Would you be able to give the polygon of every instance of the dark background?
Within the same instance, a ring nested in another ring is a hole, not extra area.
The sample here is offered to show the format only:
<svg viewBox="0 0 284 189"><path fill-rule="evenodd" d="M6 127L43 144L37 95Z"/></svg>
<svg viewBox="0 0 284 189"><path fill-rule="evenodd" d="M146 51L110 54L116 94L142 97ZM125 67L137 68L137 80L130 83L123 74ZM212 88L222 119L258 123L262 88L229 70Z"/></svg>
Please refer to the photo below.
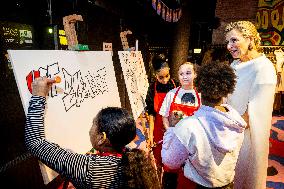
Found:
<svg viewBox="0 0 284 189"><path fill-rule="evenodd" d="M124 28L128 28L139 36L144 38L152 45L164 45L171 46L172 33L175 27L176 23L170 23L163 20L155 11L151 6L151 0L107 0L103 1L106 6L98 5L100 1L92 0L10 0L5 2L5 5L1 5L0 10L0 21L7 21L33 25L35 32L35 36L36 48L43 49L48 48L44 42L44 40L46 33L45 26L49 26L52 20L52 24L58 25L62 29L62 17L73 14L79 14L83 16L84 22L77 24L78 34L82 42L92 42L93 39L85 35L83 37L81 31L89 31L95 33L110 19L102 15L105 10L105 14L109 15L112 23L110 30L117 25L117 24ZM189 6L191 13L191 26L190 47L193 48L211 43L212 29L216 26L215 12L216 0L201 0L203 1L188 0ZM171 8L180 7L182 2L174 0L164 0L163 2ZM51 2L52 19L48 12L50 3ZM96 30L91 27L92 23L96 23ZM103 19L103 23L97 23L96 20ZM106 30L105 35L109 34Z"/></svg>

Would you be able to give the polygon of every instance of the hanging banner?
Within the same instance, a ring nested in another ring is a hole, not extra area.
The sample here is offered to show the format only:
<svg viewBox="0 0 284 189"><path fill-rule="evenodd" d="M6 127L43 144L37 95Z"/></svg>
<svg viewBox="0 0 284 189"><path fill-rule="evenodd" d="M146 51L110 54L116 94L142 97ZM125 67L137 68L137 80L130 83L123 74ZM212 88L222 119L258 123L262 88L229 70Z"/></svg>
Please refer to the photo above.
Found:
<svg viewBox="0 0 284 189"><path fill-rule="evenodd" d="M179 20L181 18L182 14L182 10L180 9L178 9L178 10L177 14L178 12L177 16L177 20Z"/></svg>
<svg viewBox="0 0 284 189"><path fill-rule="evenodd" d="M163 3L161 15L164 20L166 20L166 8L164 4Z"/></svg>
<svg viewBox="0 0 284 189"><path fill-rule="evenodd" d="M161 16L165 21L170 22L176 22L180 19L181 15L181 9L171 9L164 3L160 0L152 0L152 6L155 11L156 9L157 14ZM181 4L179 3L181 2L177 1L178 4Z"/></svg>
<svg viewBox="0 0 284 189"><path fill-rule="evenodd" d="M177 22L177 11L175 10L173 10L173 22Z"/></svg>
<svg viewBox="0 0 284 189"><path fill-rule="evenodd" d="M167 6L166 11L166 21L171 22L172 21L171 18L172 17L171 14L172 14L171 9L170 10Z"/></svg>
<svg viewBox="0 0 284 189"><path fill-rule="evenodd" d="M161 2L162 1L158 0L157 9L157 14L160 15L161 13L161 8L162 4L161 6Z"/></svg>
<svg viewBox="0 0 284 189"><path fill-rule="evenodd" d="M152 0L152 6L154 9L155 11L157 9L156 0Z"/></svg>

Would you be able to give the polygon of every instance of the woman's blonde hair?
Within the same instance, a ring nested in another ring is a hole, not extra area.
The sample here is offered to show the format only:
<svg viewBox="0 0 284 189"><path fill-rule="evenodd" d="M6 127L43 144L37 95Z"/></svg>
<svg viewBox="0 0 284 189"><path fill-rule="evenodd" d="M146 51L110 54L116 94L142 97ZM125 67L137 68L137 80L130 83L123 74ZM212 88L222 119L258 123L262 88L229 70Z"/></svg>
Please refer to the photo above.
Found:
<svg viewBox="0 0 284 189"><path fill-rule="evenodd" d="M242 33L243 37L247 38L252 37L254 39L254 43L257 50L258 50L261 44L261 38L255 26L252 22L248 21L235 21L237 22L232 22L227 25L225 29L225 33L227 33L234 29L236 29Z"/></svg>

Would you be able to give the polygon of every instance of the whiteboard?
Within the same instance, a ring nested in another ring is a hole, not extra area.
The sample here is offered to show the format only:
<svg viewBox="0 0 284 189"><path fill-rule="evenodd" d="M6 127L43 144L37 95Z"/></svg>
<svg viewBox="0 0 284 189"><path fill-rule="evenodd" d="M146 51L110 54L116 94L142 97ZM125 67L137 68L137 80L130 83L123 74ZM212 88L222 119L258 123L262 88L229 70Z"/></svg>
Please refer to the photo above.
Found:
<svg viewBox="0 0 284 189"><path fill-rule="evenodd" d="M62 81L54 86L49 94L47 102L47 109L45 119L45 124L46 138L58 144L62 147L67 148L79 153L84 153L91 149L91 145L88 132L92 124L92 121L97 112L103 107L112 106L121 107L115 74L112 59L111 52L103 51L90 51L82 52L58 50L8 50L9 54L24 110L27 114L28 103L31 96L26 78L29 73L33 71L40 71L40 75L49 77L60 76Z"/></svg>
<svg viewBox="0 0 284 189"><path fill-rule="evenodd" d="M31 96L29 85L36 75L51 77L61 76L61 83L57 84L53 86L47 100L45 119L45 130L46 138L50 141L58 144L62 147L78 153L85 153L92 148L89 137L89 129L91 128L93 119L100 109L108 106L121 107L115 74L112 59L111 51L90 51L82 52L58 50L8 50L19 92L25 113L27 114L29 101ZM42 173L45 185L58 175L45 166L41 166Z"/></svg>
<svg viewBox="0 0 284 189"><path fill-rule="evenodd" d="M143 111L145 108L145 101L149 85L147 75L146 73L142 55L140 51L118 51L118 53L126 85L127 91L129 98L134 119L136 120Z"/></svg>

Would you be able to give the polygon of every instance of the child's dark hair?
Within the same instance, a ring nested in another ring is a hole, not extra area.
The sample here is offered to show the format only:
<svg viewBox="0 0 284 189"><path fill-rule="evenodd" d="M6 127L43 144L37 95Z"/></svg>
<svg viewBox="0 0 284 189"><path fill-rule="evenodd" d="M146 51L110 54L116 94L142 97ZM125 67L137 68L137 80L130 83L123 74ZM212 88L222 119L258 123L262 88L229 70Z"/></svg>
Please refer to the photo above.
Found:
<svg viewBox="0 0 284 189"><path fill-rule="evenodd" d="M154 57L152 59L152 66L156 74L158 72L163 68L169 68L169 66L166 58L164 54L157 54L159 55L154 55Z"/></svg>
<svg viewBox="0 0 284 189"><path fill-rule="evenodd" d="M125 176L124 180L126 185L124 188L137 188L146 189L151 188L156 189L160 189L159 181L154 166L151 162L150 158L146 155L144 151L137 149L125 150L125 145L129 144L136 136L136 126L135 121L128 111L122 108L114 107L110 107L103 109L97 114L96 119L99 133L105 132L108 139L115 150L123 154L122 158L123 172Z"/></svg>
<svg viewBox="0 0 284 189"><path fill-rule="evenodd" d="M228 63L216 61L208 64L202 65L197 71L197 75L194 81L195 86L202 96L202 99L210 103L217 103L221 101L222 97L226 97L229 94L233 92L236 84L236 76L233 69L227 64Z"/></svg>
<svg viewBox="0 0 284 189"><path fill-rule="evenodd" d="M135 138L136 134L136 127L135 122L133 118L128 112L128 111L122 108L114 107L103 108L96 116L96 121L98 126L98 130L100 133L105 132L107 137L111 144L113 148L117 150L117 151L121 151L124 147L126 145L132 141Z"/></svg>

